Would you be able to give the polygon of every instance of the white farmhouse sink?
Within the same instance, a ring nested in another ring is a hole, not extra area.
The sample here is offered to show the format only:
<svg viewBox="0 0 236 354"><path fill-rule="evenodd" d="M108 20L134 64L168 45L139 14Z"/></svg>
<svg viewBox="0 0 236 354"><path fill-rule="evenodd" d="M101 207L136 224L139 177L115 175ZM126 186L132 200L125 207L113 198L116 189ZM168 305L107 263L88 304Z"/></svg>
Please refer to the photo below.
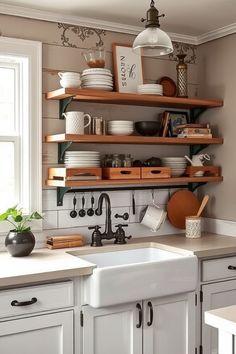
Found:
<svg viewBox="0 0 236 354"><path fill-rule="evenodd" d="M168 295L191 291L196 288L197 280L197 260L196 256L185 256L155 248L145 248L128 250L84 255L78 257L98 266L93 271L92 275L84 276L84 303L96 308L135 301L160 297Z"/></svg>

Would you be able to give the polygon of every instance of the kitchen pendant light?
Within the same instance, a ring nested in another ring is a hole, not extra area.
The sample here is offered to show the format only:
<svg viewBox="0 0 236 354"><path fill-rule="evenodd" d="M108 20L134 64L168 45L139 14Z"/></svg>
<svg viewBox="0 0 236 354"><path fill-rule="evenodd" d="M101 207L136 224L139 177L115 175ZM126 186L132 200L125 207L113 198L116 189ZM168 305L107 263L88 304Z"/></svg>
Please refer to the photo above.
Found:
<svg viewBox="0 0 236 354"><path fill-rule="evenodd" d="M134 41L133 46L133 52L140 54L143 56L153 57L157 57L169 54L173 52L173 46L170 37L163 31L160 28L159 18L165 16L163 13L161 16L155 6L154 0L151 0L150 8L147 12L146 19L141 18L141 22L146 21L145 30L138 34Z"/></svg>

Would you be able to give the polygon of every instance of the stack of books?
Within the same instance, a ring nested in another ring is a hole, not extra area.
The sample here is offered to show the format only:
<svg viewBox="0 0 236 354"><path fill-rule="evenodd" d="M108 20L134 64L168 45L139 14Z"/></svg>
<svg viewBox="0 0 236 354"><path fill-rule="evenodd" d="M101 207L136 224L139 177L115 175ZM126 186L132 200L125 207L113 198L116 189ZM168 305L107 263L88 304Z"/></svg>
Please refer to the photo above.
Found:
<svg viewBox="0 0 236 354"><path fill-rule="evenodd" d="M176 129L177 133L177 137L182 138L212 138L212 132L209 124L208 123L204 123L202 124L188 124L178 125Z"/></svg>

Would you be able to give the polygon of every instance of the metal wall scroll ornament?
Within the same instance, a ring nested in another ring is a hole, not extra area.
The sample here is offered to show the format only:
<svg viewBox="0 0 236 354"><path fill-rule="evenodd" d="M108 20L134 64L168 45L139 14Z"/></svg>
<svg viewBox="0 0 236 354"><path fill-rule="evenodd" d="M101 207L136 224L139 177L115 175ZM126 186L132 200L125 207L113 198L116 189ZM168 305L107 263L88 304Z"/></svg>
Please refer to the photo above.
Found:
<svg viewBox="0 0 236 354"><path fill-rule="evenodd" d="M62 45L66 47L79 48L80 46L79 44L75 44L72 39L72 35L74 35L80 39L83 43L87 39L94 35L97 36L97 40L96 45L98 47L105 45L101 37L106 35L106 31L101 29L97 29L93 28L80 26L58 23L58 28L63 30L62 31L61 37Z"/></svg>
<svg viewBox="0 0 236 354"><path fill-rule="evenodd" d="M172 42L174 50L174 52L169 54L169 59L174 61L178 61L178 59L177 55L180 54L186 54L185 63L188 64L196 64L197 56L196 51L197 53L197 48L195 45L178 42Z"/></svg>

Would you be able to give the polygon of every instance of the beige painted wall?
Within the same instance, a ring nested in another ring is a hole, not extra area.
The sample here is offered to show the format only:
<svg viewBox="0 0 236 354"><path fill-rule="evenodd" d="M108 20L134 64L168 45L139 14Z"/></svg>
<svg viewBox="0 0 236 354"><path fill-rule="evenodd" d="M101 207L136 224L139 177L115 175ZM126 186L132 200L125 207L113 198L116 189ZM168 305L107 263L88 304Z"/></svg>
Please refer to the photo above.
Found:
<svg viewBox="0 0 236 354"><path fill-rule="evenodd" d="M236 96L235 92L236 72L235 68L236 58L236 34L234 34L202 45L198 47L199 72L200 92L199 96L213 98L220 98L224 100L224 107L219 109L208 110L202 117L202 121L208 121L216 127L220 135L225 138L223 146L208 148L207 151L215 155L214 163L222 166L222 172L224 176L224 183L208 185L204 189L211 197L208 209L208 216L213 218L231 220L236 221L236 113Z"/></svg>
<svg viewBox="0 0 236 354"><path fill-rule="evenodd" d="M112 69L112 59L111 46L112 42L132 44L134 37L130 35L105 31L88 33L86 29L73 26L62 27L55 23L33 20L10 16L0 15L0 32L4 36L41 41L43 45L43 93L59 87L58 71L80 71L86 67L81 54L83 49L95 46L98 41L103 40L106 53L106 66ZM44 240L46 235L81 232L89 238L91 233L86 226L104 222L104 217L82 218L71 219L69 215L72 205L72 194L66 195L63 207L56 207L56 191L52 188L47 188L44 184L43 189L44 233L38 236L36 240ZM136 107L96 104L77 103L70 108L82 110L93 115L101 115L107 119L123 119L140 120L144 119L155 120L162 109L145 107ZM97 149L104 153L111 152L124 153L128 151L136 158L144 158L154 156L182 156L188 152L187 147L137 146L114 145L102 147L93 145L91 149ZM154 82L162 76L169 76L176 80L176 61L167 57L160 59L149 58L144 60L144 76L145 82ZM43 96L43 141L45 135L64 132L64 121L58 119L58 101L46 101ZM151 202L151 191L136 193L137 215L131 215L129 222L129 232L137 237L150 234L149 230L139 226L139 213L143 206ZM197 61L194 57L195 53L191 47L184 45L184 49L188 55L188 59L193 62L189 67L189 95L192 97L198 95ZM131 212L130 206L131 196L130 192L111 192L113 213ZM47 178L47 171L48 167L57 165L57 144L47 144L43 142L43 181ZM169 195L168 190L156 193L156 199L160 204L165 205ZM160 230L160 234L173 232L173 228L166 223L165 227ZM181 44L176 43L175 48L175 53L180 50ZM83 149L89 149L92 145L79 145ZM88 203L86 207L90 206L90 195L88 195ZM68 42L64 39L68 38Z"/></svg>

